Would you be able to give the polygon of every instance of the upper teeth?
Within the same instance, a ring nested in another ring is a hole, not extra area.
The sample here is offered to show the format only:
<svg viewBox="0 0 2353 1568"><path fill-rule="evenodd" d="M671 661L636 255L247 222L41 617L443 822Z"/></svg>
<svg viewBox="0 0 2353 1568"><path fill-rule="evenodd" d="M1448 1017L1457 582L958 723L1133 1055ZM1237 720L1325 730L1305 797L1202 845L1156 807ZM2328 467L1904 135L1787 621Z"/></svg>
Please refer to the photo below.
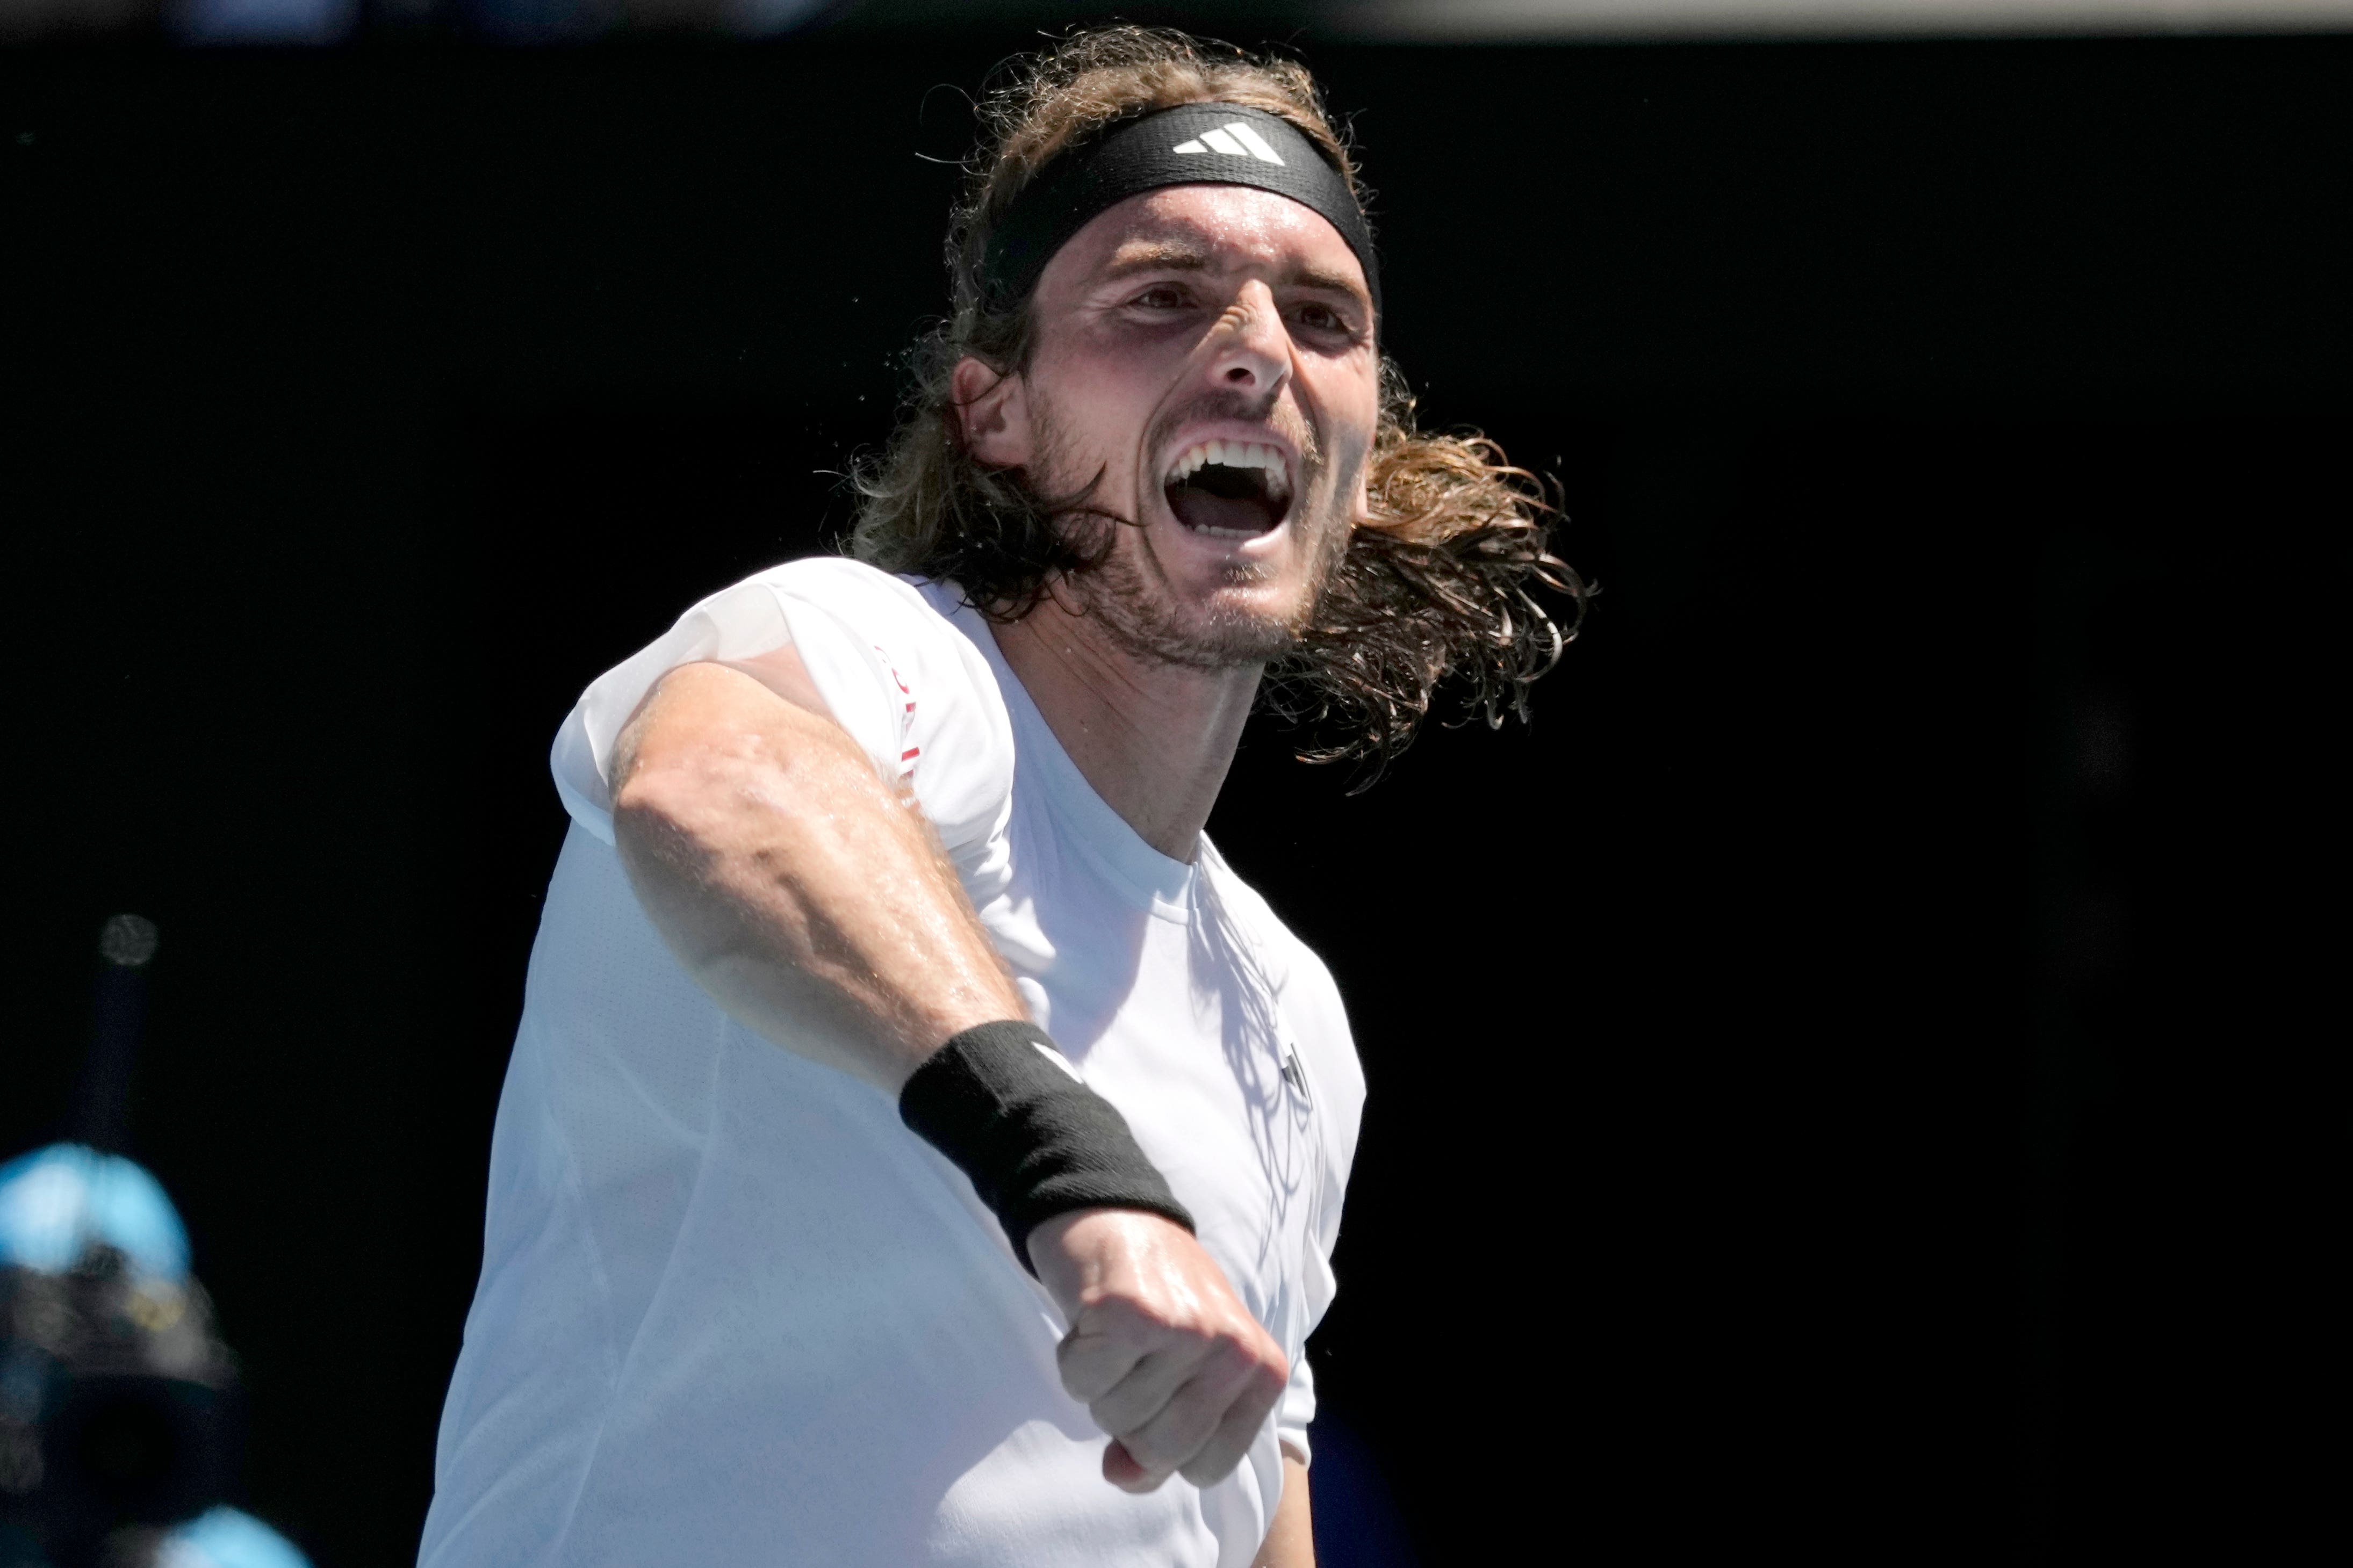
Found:
<svg viewBox="0 0 2353 1568"><path fill-rule="evenodd" d="M1287 491L1287 467L1282 449L1269 445L1232 440L1211 440L1190 447L1172 466L1166 483L1180 483L1209 463L1230 468L1254 468L1265 470L1269 476L1267 482L1269 491L1279 494Z"/></svg>

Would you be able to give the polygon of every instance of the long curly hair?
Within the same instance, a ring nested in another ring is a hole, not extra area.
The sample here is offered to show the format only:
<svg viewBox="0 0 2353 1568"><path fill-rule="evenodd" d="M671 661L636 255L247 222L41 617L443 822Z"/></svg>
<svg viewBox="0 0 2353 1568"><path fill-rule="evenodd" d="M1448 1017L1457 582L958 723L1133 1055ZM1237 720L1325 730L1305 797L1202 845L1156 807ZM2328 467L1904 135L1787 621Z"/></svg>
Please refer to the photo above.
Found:
<svg viewBox="0 0 2353 1568"><path fill-rule="evenodd" d="M969 160L946 245L954 310L916 345L905 416L882 455L853 476L861 502L848 550L880 569L951 582L987 617L1010 623L1034 609L1056 576L1088 571L1111 547L1109 529L1072 525L1089 508L1082 495L1039 495L1019 471L983 465L964 447L951 381L955 363L969 355L1004 374L1027 371L1035 342L1029 301L990 309L980 277L989 233L1020 193L1060 151L1134 115L1191 102L1232 102L1279 114L1313 141L1365 201L1353 160L1308 72L1294 61L1206 43L1170 30L1124 26L1081 31L1014 65L979 104L980 146ZM1384 359L1378 423L1367 477L1370 519L1359 524L1293 648L1267 671L1267 706L1308 728L1304 761L1366 763L1361 790L1406 748L1442 688L1495 728L1507 713L1527 719L1529 690L1578 633L1588 587L1546 544L1557 511L1542 483L1481 436L1421 433L1404 376ZM1538 600L1538 589L1567 599L1565 617Z"/></svg>

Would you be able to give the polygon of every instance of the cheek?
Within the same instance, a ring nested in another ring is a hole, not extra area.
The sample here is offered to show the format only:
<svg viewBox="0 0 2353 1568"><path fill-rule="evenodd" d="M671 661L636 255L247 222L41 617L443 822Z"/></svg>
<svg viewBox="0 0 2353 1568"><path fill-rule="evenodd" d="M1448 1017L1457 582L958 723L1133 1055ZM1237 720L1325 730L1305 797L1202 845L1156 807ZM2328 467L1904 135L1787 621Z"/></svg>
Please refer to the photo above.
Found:
<svg viewBox="0 0 2353 1568"><path fill-rule="evenodd" d="M1095 340L1082 332L1069 332L1039 345L1031 374L1050 387L1059 406L1076 426L1104 426L1133 417L1138 408L1147 406L1168 378L1148 353Z"/></svg>
<svg viewBox="0 0 2353 1568"><path fill-rule="evenodd" d="M1338 486L1351 526L1366 522L1371 519L1370 489L1372 475L1372 451L1377 430L1377 405L1366 403L1351 411L1344 426L1334 431Z"/></svg>
<svg viewBox="0 0 2353 1568"><path fill-rule="evenodd" d="M1370 459L1378 426L1377 404L1369 398L1359 398L1335 424L1331 436L1342 485L1361 493L1369 478Z"/></svg>
<svg viewBox="0 0 2353 1568"><path fill-rule="evenodd" d="M1128 384L1085 363L1066 359L1055 365L1038 364L1033 384L1044 395L1054 444L1068 462L1092 470L1106 464L1114 475L1126 469L1148 405L1138 402Z"/></svg>
<svg viewBox="0 0 2353 1568"><path fill-rule="evenodd" d="M1360 464L1371 448L1377 429L1380 402L1377 369L1369 357L1327 365L1327 374L1306 384L1324 414L1324 429L1339 466Z"/></svg>

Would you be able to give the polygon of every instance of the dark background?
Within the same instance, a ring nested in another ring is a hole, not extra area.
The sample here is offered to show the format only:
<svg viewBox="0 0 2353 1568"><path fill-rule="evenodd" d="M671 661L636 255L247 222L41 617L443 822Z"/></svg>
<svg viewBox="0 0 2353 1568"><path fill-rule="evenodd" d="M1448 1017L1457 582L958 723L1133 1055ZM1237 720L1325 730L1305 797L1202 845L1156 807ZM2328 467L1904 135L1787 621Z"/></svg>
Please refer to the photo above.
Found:
<svg viewBox="0 0 2353 1568"><path fill-rule="evenodd" d="M2344 697L2353 39L1311 50L1378 187L1394 350L1438 425L1479 424L1564 487L1563 553L1604 586L1587 635L1542 689L1532 731L1434 730L1367 795L1254 728L1211 832L1339 974L1373 1087L1333 1312L1314 1350L1340 1446L1373 1456L1422 1562L1670 1561L1771 1543L1819 1561L2301 1560L2342 1522L2320 1512L2343 1178ZM1018 36L504 53L396 43L318 56L56 48L0 53L0 253L13 760L2 1154L57 1133L87 1027L99 921L126 909L161 924L134 1145L180 1202L253 1396L248 1502L331 1568L409 1561L430 1489L432 1434L476 1268L488 1135L542 890L564 823L543 757L577 689L712 586L829 541L849 512L833 474L888 431L902 348L940 300L941 223L973 86Z"/></svg>

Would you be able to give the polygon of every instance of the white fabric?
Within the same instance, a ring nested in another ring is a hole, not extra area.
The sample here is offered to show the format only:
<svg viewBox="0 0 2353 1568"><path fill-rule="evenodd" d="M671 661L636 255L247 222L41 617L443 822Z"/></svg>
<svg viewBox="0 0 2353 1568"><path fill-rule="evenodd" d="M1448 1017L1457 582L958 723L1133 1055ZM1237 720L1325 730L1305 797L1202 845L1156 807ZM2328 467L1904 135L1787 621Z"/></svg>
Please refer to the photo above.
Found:
<svg viewBox="0 0 2353 1568"><path fill-rule="evenodd" d="M807 560L768 571L694 607L669 635L590 687L557 740L552 763L574 825L550 887L494 1136L482 1273L444 1412L421 1563L431 1568L955 1564L1002 1568L1246 1568L1280 1497L1279 1437L1304 1450L1314 1399L1303 1346L1334 1293L1329 1267L1365 1086L1331 977L1203 840L1192 867L1155 852L1089 787L1002 660L986 624L939 586L911 584L843 560ZM604 767L618 729L661 672L691 659L744 657L791 640L835 715L888 777L907 776L1032 1009L1092 1085L1119 1106L1200 1226L1201 1240L1293 1362L1292 1387L1235 1475L1206 1490L1179 1479L1134 1498L1100 1479L1103 1437L1060 1386L1053 1351L1066 1326L958 1171L904 1129L887 1097L735 1025L679 969L638 907L614 850Z"/></svg>

